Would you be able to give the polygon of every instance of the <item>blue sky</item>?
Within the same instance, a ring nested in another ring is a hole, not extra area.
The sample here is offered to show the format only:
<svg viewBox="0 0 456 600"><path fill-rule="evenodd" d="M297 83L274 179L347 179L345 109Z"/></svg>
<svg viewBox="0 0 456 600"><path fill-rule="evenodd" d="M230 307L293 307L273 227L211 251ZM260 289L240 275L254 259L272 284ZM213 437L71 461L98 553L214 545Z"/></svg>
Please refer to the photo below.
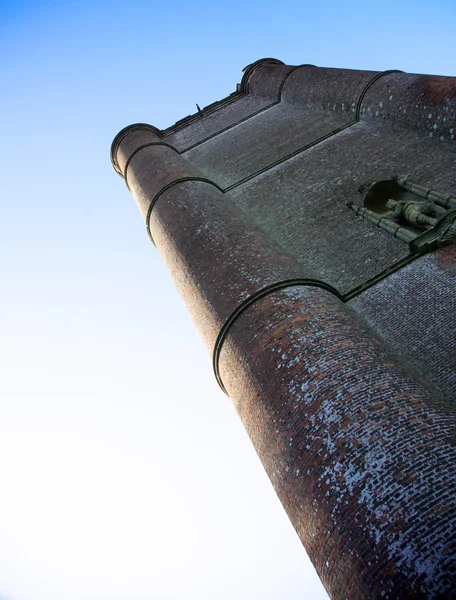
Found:
<svg viewBox="0 0 456 600"><path fill-rule="evenodd" d="M451 1L361 3L255 2L132 2L3 2L0 9L2 170L0 362L2 366L0 413L0 592L1 600L150 599L320 600L326 597L228 399L221 393L212 377L210 361L145 229L130 194L109 163L109 146L116 132L132 122L146 122L163 127L233 91L245 65L267 55L291 64L309 63L325 66L456 75L456 5Z"/></svg>

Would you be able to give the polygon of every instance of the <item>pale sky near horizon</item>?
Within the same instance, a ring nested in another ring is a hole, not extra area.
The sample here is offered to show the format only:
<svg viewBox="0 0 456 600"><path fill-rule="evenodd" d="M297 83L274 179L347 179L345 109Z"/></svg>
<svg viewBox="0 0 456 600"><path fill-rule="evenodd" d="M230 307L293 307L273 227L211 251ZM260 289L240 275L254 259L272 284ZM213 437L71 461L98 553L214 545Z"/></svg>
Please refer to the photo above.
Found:
<svg viewBox="0 0 456 600"><path fill-rule="evenodd" d="M161 128L234 91L244 66L267 55L291 64L309 63L324 66L456 75L456 5L453 0L372 3L308 2L180 2L69 1L65 2L2 2L0 9L2 168L0 338L0 600L323 600L327 597L227 397L220 391L212 375L211 362L155 248L151 245L132 197L109 163L111 140L122 127L135 122L147 122Z"/></svg>

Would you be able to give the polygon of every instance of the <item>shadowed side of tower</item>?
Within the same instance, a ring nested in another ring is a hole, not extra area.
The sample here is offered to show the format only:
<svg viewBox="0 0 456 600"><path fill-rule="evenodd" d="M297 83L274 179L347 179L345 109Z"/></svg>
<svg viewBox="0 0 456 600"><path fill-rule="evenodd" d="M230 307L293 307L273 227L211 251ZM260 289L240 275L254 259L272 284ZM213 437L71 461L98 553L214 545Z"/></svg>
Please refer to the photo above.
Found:
<svg viewBox="0 0 456 600"><path fill-rule="evenodd" d="M453 598L456 573L456 416L451 401L456 391L455 359L456 341L456 190L455 185L456 79L429 76L287 66L270 58L248 66L236 93L163 131L139 123L120 132L112 145L112 164L127 183L146 222L147 230L167 265L213 359L215 376L237 409L279 497L331 597L337 600L375 598Z"/></svg>

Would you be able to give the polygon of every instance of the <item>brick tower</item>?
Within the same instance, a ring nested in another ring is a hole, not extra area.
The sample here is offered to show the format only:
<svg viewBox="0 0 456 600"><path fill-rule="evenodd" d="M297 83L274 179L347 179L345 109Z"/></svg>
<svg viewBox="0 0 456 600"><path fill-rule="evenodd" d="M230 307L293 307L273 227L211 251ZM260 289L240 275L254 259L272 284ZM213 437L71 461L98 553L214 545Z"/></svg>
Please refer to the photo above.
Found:
<svg viewBox="0 0 456 600"><path fill-rule="evenodd" d="M276 59L263 59L247 67L235 93L162 131L145 123L128 126L114 138L111 157L115 170L125 179L145 220L149 236L164 259L211 355L216 379L234 403L270 479L331 598L339 600L456 598L456 187L456 78L409 74L396 71L374 72L285 65Z"/></svg>

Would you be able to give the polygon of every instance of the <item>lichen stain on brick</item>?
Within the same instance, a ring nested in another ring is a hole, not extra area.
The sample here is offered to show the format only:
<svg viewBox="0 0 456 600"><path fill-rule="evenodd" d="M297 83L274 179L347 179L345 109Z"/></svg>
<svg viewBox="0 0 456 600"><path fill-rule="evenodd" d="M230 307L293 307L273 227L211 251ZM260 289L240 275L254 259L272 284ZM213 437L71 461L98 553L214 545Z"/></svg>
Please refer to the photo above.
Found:
<svg viewBox="0 0 456 600"><path fill-rule="evenodd" d="M444 535L430 535L420 516L432 506L435 515L440 512L442 525L449 513L456 508L453 496L438 489L443 469L454 476L456 449L450 440L455 430L455 421L430 408L422 397L428 393L408 378L385 356L380 344L373 344L365 334L353 335L346 320L343 330L338 330L343 312L336 311L329 322L327 301L311 302L303 290L296 288L281 292L282 301L275 296L274 306L267 311L276 324L269 332L271 362L257 367L255 373L231 364L223 369L229 379L228 370L256 380L257 393L249 397L243 384L243 394L237 394L237 382L230 394L238 399L238 410L275 486L315 564L319 566L335 546L339 549L341 530L345 530L342 553L347 553L352 569L369 554L371 563L388 565L393 561L397 570L412 581L420 577L432 598L443 590L441 557L452 535L447 529ZM228 345L243 344L244 348L235 350L239 359L247 349L250 355L264 357L266 342L262 334L251 339L262 340L263 352L255 352L245 339L250 336L252 319L260 328L259 320L246 314L243 330ZM269 382L274 403L264 406L265 387L264 374L279 369L281 385ZM363 552L357 551L359 527L372 542ZM319 544L323 531L331 533L324 545ZM290 307L294 301L297 312L290 318ZM226 361L231 361L234 348L230 347ZM281 309L288 314L280 321Z"/></svg>

